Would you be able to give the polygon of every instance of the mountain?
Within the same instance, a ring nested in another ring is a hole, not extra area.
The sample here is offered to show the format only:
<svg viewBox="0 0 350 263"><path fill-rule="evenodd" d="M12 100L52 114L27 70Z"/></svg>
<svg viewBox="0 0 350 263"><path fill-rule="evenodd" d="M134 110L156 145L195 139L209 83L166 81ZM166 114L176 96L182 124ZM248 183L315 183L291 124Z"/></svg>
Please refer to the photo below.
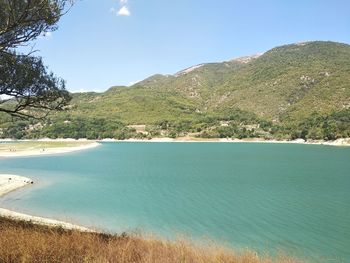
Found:
<svg viewBox="0 0 350 263"><path fill-rule="evenodd" d="M262 54L244 57L218 63L201 64L180 71L173 75L154 75L129 87L116 86L102 93L74 93L70 111L52 115L50 124L72 119L104 120L111 123L117 123L114 128L134 124L148 125L162 134L166 122L166 129L172 128L175 135L188 132L199 132L204 136L224 136L216 131L226 122L233 132L224 135L234 135L246 125L255 125L255 131L261 126L268 126L258 134L253 134L276 137L276 133L270 131L277 130L278 136L304 137L314 129L314 133L319 133L318 137L325 136L323 125L334 119L335 125L343 131L335 137L347 135L348 123L337 119L348 116L350 105L350 45L332 42L315 41L286 45L274 48Z"/></svg>

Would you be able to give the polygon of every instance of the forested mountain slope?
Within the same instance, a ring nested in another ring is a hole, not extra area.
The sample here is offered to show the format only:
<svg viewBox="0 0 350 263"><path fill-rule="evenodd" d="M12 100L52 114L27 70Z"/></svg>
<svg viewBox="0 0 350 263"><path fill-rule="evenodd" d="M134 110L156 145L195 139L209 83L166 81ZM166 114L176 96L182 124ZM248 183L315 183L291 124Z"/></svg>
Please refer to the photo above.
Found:
<svg viewBox="0 0 350 263"><path fill-rule="evenodd" d="M288 45L274 48L262 54L240 58L219 63L202 64L180 71L173 75L154 75L129 87L116 86L102 93L75 93L68 111L52 114L49 121L41 121L38 130L28 129L28 123L21 121L22 136L85 137L93 138L143 136L179 136L190 133L203 137L242 137L297 138L332 139L349 135L350 81L350 45L332 42L315 41ZM13 126L19 132L18 125L3 117L1 124L3 129L3 137L12 135L7 130ZM147 125L148 131L142 134L127 126L136 124Z"/></svg>

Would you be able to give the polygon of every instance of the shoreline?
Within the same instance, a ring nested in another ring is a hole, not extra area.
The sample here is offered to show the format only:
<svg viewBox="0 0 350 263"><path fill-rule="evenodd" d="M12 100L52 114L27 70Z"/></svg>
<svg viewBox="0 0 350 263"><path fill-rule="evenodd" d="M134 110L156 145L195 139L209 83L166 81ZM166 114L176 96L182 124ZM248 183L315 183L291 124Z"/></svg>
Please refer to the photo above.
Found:
<svg viewBox="0 0 350 263"><path fill-rule="evenodd" d="M34 224L42 225L50 227L61 227L68 230L77 230L85 232L96 232L91 229L85 227L70 223L53 219L25 214L9 210L4 208L0 208L0 216L10 219L16 220L20 220L33 223ZM7 194L11 192L30 185L34 182L29 178L23 176L8 174L0 174L0 198Z"/></svg>
<svg viewBox="0 0 350 263"><path fill-rule="evenodd" d="M268 143L291 144L321 145L340 146L350 146L350 138L341 138L334 140L327 141L325 140L306 140L302 139L288 140L264 139L260 138L247 138L243 139L221 138L202 138L196 137L187 136L183 137L172 138L168 137L156 137L149 139L143 139L131 138L123 140L108 138L98 140L96 139L91 140L83 138L77 139L68 138L66 139L61 138L55 139L44 138L40 139L33 140L29 139L22 140L4 139L0 139L0 143L17 142L85 142L90 144L78 146L63 147L47 149L48 150L56 150L60 153L72 152L96 147L100 145L99 142L202 142L215 142L238 143ZM41 152L37 154L40 155L45 154L45 152ZM0 157L2 156L0 150Z"/></svg>
<svg viewBox="0 0 350 263"><path fill-rule="evenodd" d="M339 146L350 146L350 138L343 138L332 141L317 140L313 141L306 141L302 139L290 140L267 140L258 138L242 139L218 138L209 139L192 137L181 137L175 138L161 137L163 138L141 139L136 139L132 138L124 140L110 139L103 139L99 142L177 142L190 143L188 142L195 143L201 143L205 142L212 143L256 143L289 144L294 144L315 145Z"/></svg>
<svg viewBox="0 0 350 263"><path fill-rule="evenodd" d="M8 152L0 151L0 157L14 157L35 156L61 154L79 151L94 148L102 145L98 142L137 142L141 143L154 142L160 142L197 143L209 142L214 143L262 143L291 144L319 145L338 146L350 146L350 138L339 139L334 141L306 141L299 139L291 141L283 140L267 140L254 138L250 139L206 139L190 137L174 138L153 138L149 140L136 139L118 140L114 139L92 140L82 139L84 140L66 139L51 139L29 140L0 140L0 142L62 142L83 141L89 143L85 145L49 148L44 151L37 149L32 149L15 152ZM21 220L51 227L61 227L70 230L78 230L88 232L95 232L95 231L85 227L66 222L48 218L30 215L9 210L4 208L0 208L0 216L11 219L17 220ZM30 185L34 183L30 178L22 176L9 174L0 174L0 198L11 192Z"/></svg>
<svg viewBox="0 0 350 263"><path fill-rule="evenodd" d="M96 141L87 141L86 139L87 144L83 145L74 146L70 146L56 147L40 149L26 149L18 151L8 151L0 150L0 158L3 157L28 157L35 156L50 155L61 154L79 151L90 149L100 146L101 144ZM52 141L45 140L20 140L16 141L10 140L0 140L0 142L6 143L11 142L51 142ZM59 140L52 140L53 143L54 142L62 142ZM64 142L72 142L70 141L61 141Z"/></svg>
<svg viewBox="0 0 350 263"><path fill-rule="evenodd" d="M95 148L99 146L104 142L127 143L254 143L277 144L289 144L312 145L319 145L341 147L350 147L350 138L343 138L332 141L317 140L311 141L306 141L302 139L290 140L267 140L259 138L238 139L224 138L209 138L209 139L186 136L184 137L173 138L163 137L148 139L138 139L132 138L123 140L113 139L92 140L84 139L49 139L47 138L35 140L22 140L0 139L0 144L13 143L29 142L46 143L56 143L60 142L65 143L70 143L70 146L64 146L41 148L28 147L28 149L13 150L9 149L0 149L0 158L25 157L31 157L47 155L56 155L80 151ZM75 143L84 143L81 145L71 145Z"/></svg>

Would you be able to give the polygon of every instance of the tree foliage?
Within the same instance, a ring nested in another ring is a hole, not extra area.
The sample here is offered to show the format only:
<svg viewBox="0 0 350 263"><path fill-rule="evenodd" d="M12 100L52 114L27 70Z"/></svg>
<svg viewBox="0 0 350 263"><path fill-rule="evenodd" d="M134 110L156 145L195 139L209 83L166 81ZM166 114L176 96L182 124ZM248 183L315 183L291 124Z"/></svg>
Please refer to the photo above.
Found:
<svg viewBox="0 0 350 263"><path fill-rule="evenodd" d="M39 36L47 32L56 30L58 21L72 2L67 0L0 0L0 112L4 112L16 117L29 117L40 118L46 115L50 110L63 110L70 100L69 94L65 89L65 85L63 80L57 77L52 73L48 72L40 57L36 57L31 54L20 54L15 51L17 47L29 44Z"/></svg>
<svg viewBox="0 0 350 263"><path fill-rule="evenodd" d="M30 41L34 40L43 33L56 30L57 26L56 24L64 12L64 11L68 4L72 4L72 1L62 0L0 0L0 51L6 51L28 43Z"/></svg>
<svg viewBox="0 0 350 263"><path fill-rule="evenodd" d="M70 98L69 94L65 89L65 84L63 80L56 77L51 73L48 73L43 63L41 58L29 56L12 54L10 53L3 53L0 57L0 94L4 97L0 101L0 111L8 113L14 116L29 117L40 117L49 110L62 110L66 105Z"/></svg>

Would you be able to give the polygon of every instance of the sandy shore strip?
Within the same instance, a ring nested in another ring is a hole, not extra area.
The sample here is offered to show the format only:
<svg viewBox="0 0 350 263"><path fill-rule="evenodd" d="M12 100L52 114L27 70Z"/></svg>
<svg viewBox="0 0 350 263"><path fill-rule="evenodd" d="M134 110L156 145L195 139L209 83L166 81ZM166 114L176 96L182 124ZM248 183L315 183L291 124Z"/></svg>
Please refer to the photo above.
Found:
<svg viewBox="0 0 350 263"><path fill-rule="evenodd" d="M214 142L233 143L267 143L288 144L294 144L317 145L341 146L350 146L350 138L343 138L332 141L317 140L307 141L302 139L290 140L269 140L258 138L239 139L221 138L209 138L209 139L193 137L185 136L187 137L169 138L165 137L161 138L143 139L132 139L134 138L124 140L110 139L104 139L100 141L105 142L209 142L216 143Z"/></svg>
<svg viewBox="0 0 350 263"><path fill-rule="evenodd" d="M27 221L32 223L37 224L53 227L61 227L65 229L72 230L77 230L89 232L94 232L94 231L85 227L80 226L65 222L47 218L34 216L29 215L12 211L4 208L0 208L0 216L11 219ZM33 184L33 181L29 178L21 176L8 174L0 174L0 197L10 192L29 185Z"/></svg>
<svg viewBox="0 0 350 263"><path fill-rule="evenodd" d="M31 147L20 149L16 149L15 144L11 147L10 144L7 149L0 149L0 157L14 157L37 156L45 155L60 154L67 153L85 150L93 148L100 146L100 143L99 143L95 141L87 141L82 144L65 146L61 147L40 147L42 148L35 147ZM26 142L34 142L32 143L39 142L37 143L44 142L49 142L45 140L39 140L37 141L23 141ZM7 142L9 141L4 141ZM19 143L21 142L20 140Z"/></svg>
<svg viewBox="0 0 350 263"><path fill-rule="evenodd" d="M4 139L0 140L0 157L11 157L32 156L56 154L66 153L84 150L94 148L100 146L100 142L139 142L143 143L152 142L166 142L201 143L208 142L215 143L219 142L224 143L261 143L284 144L293 144L316 145L339 146L350 146L350 138L341 138L333 141L317 140L309 140L307 141L302 139L290 140L273 140L258 138L232 139L233 138L201 138L190 136L186 136L182 137L172 138L166 137L162 137L147 139L137 139L133 138L122 140L109 138L100 140L77 139L49 139L27 140L22 140L16 141L9 139ZM56 143L61 142L69 144L68 146L60 147L54 147L40 148L36 147L13 151L9 149L1 149L1 143L17 142L19 143L23 142L34 143ZM73 145L77 143L77 146Z"/></svg>
<svg viewBox="0 0 350 263"><path fill-rule="evenodd" d="M29 178L21 176L6 174L0 174L0 197L10 192L22 187L32 184L32 180Z"/></svg>

